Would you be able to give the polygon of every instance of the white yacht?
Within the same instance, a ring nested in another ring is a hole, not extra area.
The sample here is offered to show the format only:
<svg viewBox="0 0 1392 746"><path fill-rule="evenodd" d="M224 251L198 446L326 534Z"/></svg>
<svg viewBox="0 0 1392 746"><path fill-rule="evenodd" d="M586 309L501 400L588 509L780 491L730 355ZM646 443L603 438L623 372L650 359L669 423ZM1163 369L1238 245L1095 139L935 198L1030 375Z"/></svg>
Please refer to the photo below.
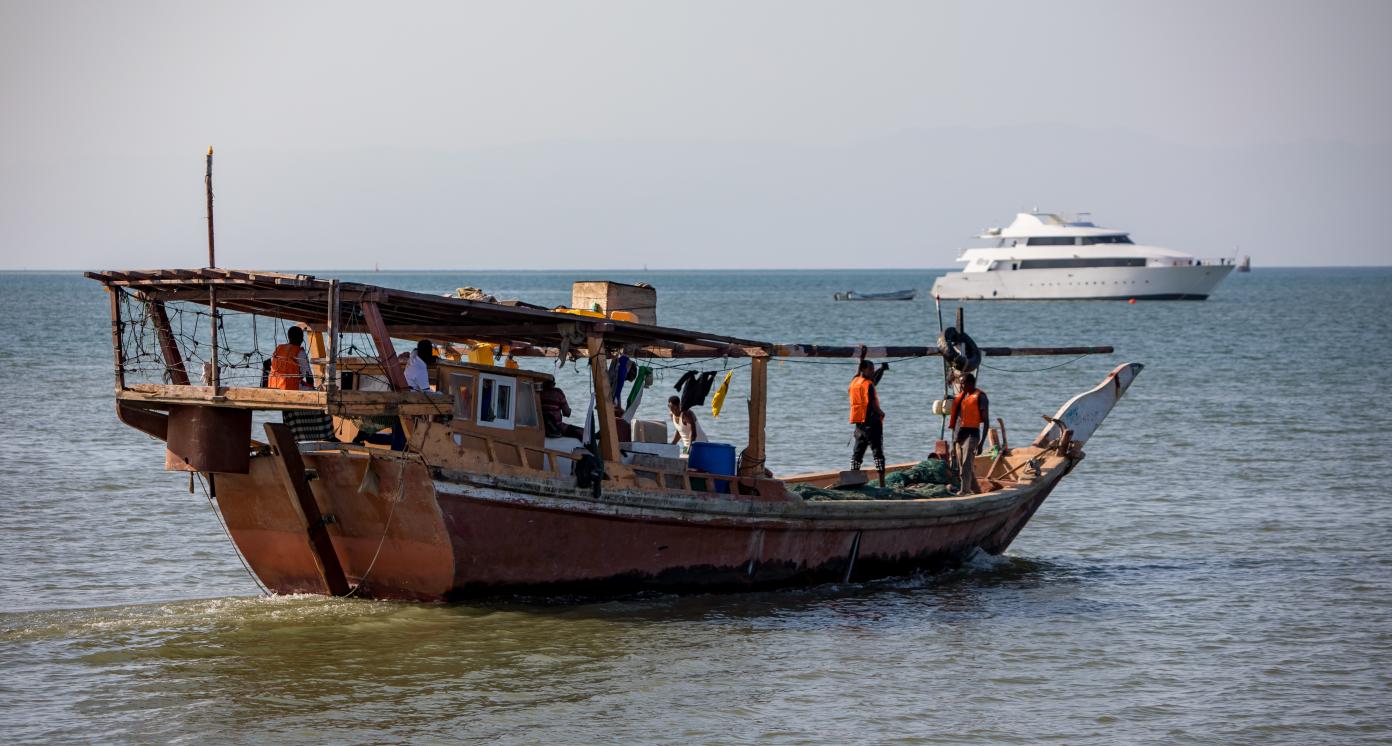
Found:
<svg viewBox="0 0 1392 746"><path fill-rule="evenodd" d="M936 298L960 300L1127 299L1204 300L1235 267L1232 258L1201 259L1175 250L1133 243L1127 232L1095 226L1086 213L1070 218L1036 211L1018 214L1008 228L991 228L977 238L992 242L990 246L964 249L957 261L966 264L962 271L948 273L935 281L931 292Z"/></svg>

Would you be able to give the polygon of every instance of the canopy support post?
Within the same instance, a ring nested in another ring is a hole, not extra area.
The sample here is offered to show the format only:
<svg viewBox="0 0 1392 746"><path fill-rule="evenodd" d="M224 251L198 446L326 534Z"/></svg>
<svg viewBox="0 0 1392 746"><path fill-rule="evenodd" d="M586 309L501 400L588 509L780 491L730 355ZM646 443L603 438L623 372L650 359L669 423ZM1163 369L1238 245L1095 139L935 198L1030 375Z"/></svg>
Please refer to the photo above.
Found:
<svg viewBox="0 0 1392 746"><path fill-rule="evenodd" d="M767 402L767 369L769 357L765 356L751 358L751 392L748 400L749 414L749 422L748 444L741 456L739 476L760 478L764 475L765 463L765 433Z"/></svg>
<svg viewBox="0 0 1392 746"><path fill-rule="evenodd" d="M592 335L587 338L587 350L589 355L596 406L597 425L600 436L600 456L604 461L620 463L622 459L618 441L617 427L615 422L614 407L607 366L607 361L603 347L603 337L599 335Z"/></svg>

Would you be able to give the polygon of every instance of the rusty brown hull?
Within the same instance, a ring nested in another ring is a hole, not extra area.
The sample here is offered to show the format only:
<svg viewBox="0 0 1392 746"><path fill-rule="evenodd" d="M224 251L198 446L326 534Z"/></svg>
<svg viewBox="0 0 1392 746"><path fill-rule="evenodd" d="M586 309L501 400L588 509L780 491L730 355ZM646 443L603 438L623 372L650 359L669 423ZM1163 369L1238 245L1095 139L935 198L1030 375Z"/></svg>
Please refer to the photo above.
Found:
<svg viewBox="0 0 1392 746"><path fill-rule="evenodd" d="M338 562L359 597L434 601L514 593L606 595L641 590L752 589L874 579L952 563L977 549L1002 553L1065 471L1046 474L1027 487L967 498L902 501L804 502L796 498L763 501L745 496L683 495L660 491L622 490L595 496L555 481L460 475L451 480L410 458L331 452L304 455L315 476L309 484L324 516ZM218 501L237 546L262 582L277 593L325 593L307 533L305 519L279 478L273 458L254 456L248 474L218 476Z"/></svg>

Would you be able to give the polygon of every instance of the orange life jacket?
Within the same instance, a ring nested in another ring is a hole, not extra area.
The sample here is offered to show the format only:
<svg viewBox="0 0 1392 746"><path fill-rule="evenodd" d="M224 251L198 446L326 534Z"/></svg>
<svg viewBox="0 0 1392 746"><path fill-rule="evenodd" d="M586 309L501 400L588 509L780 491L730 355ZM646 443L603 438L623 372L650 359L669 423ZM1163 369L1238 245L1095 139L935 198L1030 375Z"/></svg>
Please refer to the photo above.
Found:
<svg viewBox="0 0 1392 746"><path fill-rule="evenodd" d="M277 346L273 353L267 387L285 390L299 390L301 386L301 372L299 364L300 346L286 343Z"/></svg>
<svg viewBox="0 0 1392 746"><path fill-rule="evenodd" d="M866 422L872 400L874 400L875 410L879 409L877 395L872 395L872 380L858 375L851 382L848 388L850 407L849 423L857 424Z"/></svg>
<svg viewBox="0 0 1392 746"><path fill-rule="evenodd" d="M979 399L982 392L977 388L972 391L959 393L954 402L952 413L954 422L960 421L960 427L972 429L979 428L982 423L982 418L979 403Z"/></svg>

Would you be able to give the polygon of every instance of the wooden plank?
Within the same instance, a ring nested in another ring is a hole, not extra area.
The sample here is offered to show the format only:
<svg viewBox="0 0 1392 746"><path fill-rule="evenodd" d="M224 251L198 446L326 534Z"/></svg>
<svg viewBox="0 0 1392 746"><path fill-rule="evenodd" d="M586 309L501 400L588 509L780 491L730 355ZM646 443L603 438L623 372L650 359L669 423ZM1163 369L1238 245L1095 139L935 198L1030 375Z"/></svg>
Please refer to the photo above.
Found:
<svg viewBox="0 0 1392 746"><path fill-rule="evenodd" d="M669 346L639 345L636 356L667 359L728 357L737 358L754 358L762 356L797 358L834 358L853 359L859 356L859 346L781 344L768 349L732 346L719 348L706 348L685 346L675 349ZM1115 351L1112 346L1072 346L1064 347L981 347L983 355L992 357L1011 356L1075 356L1093 354L1109 354ZM935 347L915 346L881 346L867 348L867 355L874 358L896 358L937 357L941 354ZM559 352L553 347L514 346L513 357L533 357L556 358Z"/></svg>
<svg viewBox="0 0 1392 746"><path fill-rule="evenodd" d="M321 411L340 417L363 416L431 416L449 414L453 408L453 396L432 392L378 392L340 391L329 397L325 392L312 390L292 391L264 388L226 387L214 394L213 388L204 386L157 384L135 384L116 393L119 400L142 405L169 405L186 404L259 410L298 410Z"/></svg>
<svg viewBox="0 0 1392 746"><path fill-rule="evenodd" d="M767 403L767 366L769 357L754 357L751 362L751 389L749 401L748 444L742 455L739 475L758 477L763 476L765 461L765 434Z"/></svg>
<svg viewBox="0 0 1392 746"><path fill-rule="evenodd" d="M294 391L266 388L236 387L223 388L215 393L213 387L203 386L159 384L134 384L119 394L122 400L180 404L184 403L256 409L325 409L326 400L324 392L310 390Z"/></svg>
<svg viewBox="0 0 1392 746"><path fill-rule="evenodd" d="M182 360L180 351L172 331L164 303L157 300L149 300L146 304L155 326L162 357L164 364L170 375L170 379L173 384L187 386L190 382Z"/></svg>
<svg viewBox="0 0 1392 746"><path fill-rule="evenodd" d="M600 457L607 462L620 463L622 459L619 444L614 412L614 407L607 369L607 362L603 347L603 338L597 335L587 338L587 350L589 354L593 385L596 399L596 414L600 438Z"/></svg>
<svg viewBox="0 0 1392 746"><path fill-rule="evenodd" d="M280 466L279 472L283 483L289 492L305 522L307 537L316 566L328 594L336 596L346 595L350 589L328 532L326 523L308 483L302 458L292 432L288 426L278 423L264 423L264 429L273 448L274 457Z"/></svg>
<svg viewBox="0 0 1392 746"><path fill-rule="evenodd" d="M309 344L309 356L311 360L311 366L314 377L321 381L325 380L325 364L312 362L324 359L327 355L327 350L322 332L311 329L306 331L305 335Z"/></svg>
<svg viewBox="0 0 1392 746"><path fill-rule="evenodd" d="M121 290L107 287L110 302L111 324L111 330L113 345L115 390L118 395L125 389L121 312L119 295Z"/></svg>
<svg viewBox="0 0 1392 746"><path fill-rule="evenodd" d="M383 320L379 306L374 302L363 302L361 306L364 317L367 321L378 352L378 356L390 383L396 391L404 391L408 389L403 370L400 365L386 325Z"/></svg>

